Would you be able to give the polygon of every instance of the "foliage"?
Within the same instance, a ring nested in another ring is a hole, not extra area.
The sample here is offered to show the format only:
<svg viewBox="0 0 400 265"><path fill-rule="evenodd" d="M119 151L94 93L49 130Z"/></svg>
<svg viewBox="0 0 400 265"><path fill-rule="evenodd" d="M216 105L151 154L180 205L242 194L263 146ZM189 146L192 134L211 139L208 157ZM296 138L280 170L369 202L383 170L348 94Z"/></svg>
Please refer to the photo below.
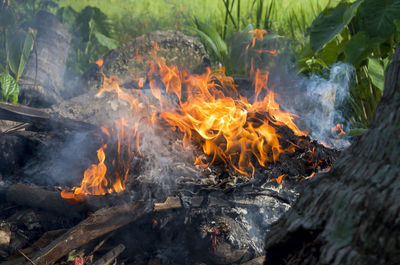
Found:
<svg viewBox="0 0 400 265"><path fill-rule="evenodd" d="M17 103L18 99L19 87L18 83L28 60L30 54L33 48L34 40L36 33L35 31L27 26L28 21L31 22L32 17L25 16L24 9L19 5L18 1L3 1L0 5L0 43L1 51L5 51L0 53L0 73L1 99L7 101ZM33 4L37 1L32 1L31 4Z"/></svg>
<svg viewBox="0 0 400 265"><path fill-rule="evenodd" d="M89 68L91 63L103 56L109 51L119 46L119 42L113 38L113 29L111 24L107 17L99 8L88 6L81 11L79 13L70 7L62 7L57 12L57 17L69 28L72 33L72 41L69 55L67 65L70 72L73 72L77 75L81 75Z"/></svg>
<svg viewBox="0 0 400 265"><path fill-rule="evenodd" d="M343 61L354 65L356 69L356 85L352 88L350 101L351 111L346 115L353 127L367 128L370 124L383 90L385 70L393 55L395 46L400 39L400 32L396 25L400 18L400 0L384 0L380 1L370 0L358 0L352 3L344 1L333 8L327 8L317 16L309 28L310 44L304 51L298 63L302 72L312 74L319 71L336 62ZM314 59L315 64L309 66L303 63Z"/></svg>
<svg viewBox="0 0 400 265"><path fill-rule="evenodd" d="M19 87L19 85L13 77L8 73L3 73L0 77L1 92L0 99L7 102L9 101L14 103L15 105L18 101Z"/></svg>

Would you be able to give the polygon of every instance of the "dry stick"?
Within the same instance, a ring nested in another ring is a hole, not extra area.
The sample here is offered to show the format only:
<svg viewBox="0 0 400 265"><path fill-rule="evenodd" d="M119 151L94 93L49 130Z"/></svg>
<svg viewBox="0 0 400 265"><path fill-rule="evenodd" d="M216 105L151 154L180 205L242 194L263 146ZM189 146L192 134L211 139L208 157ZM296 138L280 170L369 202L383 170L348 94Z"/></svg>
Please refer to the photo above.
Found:
<svg viewBox="0 0 400 265"><path fill-rule="evenodd" d="M31 264L36 265L36 263L31 260L27 255L20 250L17 251L26 258Z"/></svg>
<svg viewBox="0 0 400 265"><path fill-rule="evenodd" d="M108 252L101 258L94 263L92 264L95 265L108 265L124 251L126 247L122 244L119 244L119 245Z"/></svg>
<svg viewBox="0 0 400 265"><path fill-rule="evenodd" d="M182 206L178 198L172 197L168 197L164 203L155 203L152 208L150 203L146 203L136 202L125 205L108 208L104 208L99 210L77 225L66 232L40 251L36 253L32 259L32 261L38 264L51 264L67 254L72 250L84 245L90 241L115 230L132 222L146 214L152 211L156 212L181 208ZM10 190L26 191L32 192L32 187L22 184L15 184L20 185L19 188ZM21 265L25 262L19 258L10 262L5 262L4 265ZM61 208L68 212L69 208Z"/></svg>
<svg viewBox="0 0 400 265"><path fill-rule="evenodd" d="M180 199L176 197L167 197L164 203L155 203L153 209L156 212L166 210L168 210L182 208L182 205Z"/></svg>
<svg viewBox="0 0 400 265"><path fill-rule="evenodd" d="M132 222L146 214L152 211L149 203L134 202L129 204L108 208L100 209L76 226L71 229L34 255L32 259L36 264L51 264L67 254L72 250L77 248L105 234L115 230Z"/></svg>

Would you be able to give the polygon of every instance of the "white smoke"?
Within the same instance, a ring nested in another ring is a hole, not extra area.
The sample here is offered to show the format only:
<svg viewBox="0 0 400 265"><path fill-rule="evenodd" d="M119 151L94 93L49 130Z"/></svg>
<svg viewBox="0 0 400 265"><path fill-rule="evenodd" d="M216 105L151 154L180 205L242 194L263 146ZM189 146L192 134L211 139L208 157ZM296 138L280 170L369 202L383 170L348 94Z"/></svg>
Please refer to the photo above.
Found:
<svg viewBox="0 0 400 265"><path fill-rule="evenodd" d="M285 80L281 80L283 75L281 73L279 78L275 78L271 83L280 82L276 90L278 94L278 102L283 109L293 113L301 118L295 122L304 130L309 131L309 136L313 139L328 146L341 150L349 145L349 140L345 135L339 136L331 130L338 124L345 124L345 120L340 109L344 102L349 96L349 90L353 75L354 69L350 64L340 63L332 66L330 70L329 78L325 78L318 75L313 75L310 77L290 77L292 74L285 73Z"/></svg>

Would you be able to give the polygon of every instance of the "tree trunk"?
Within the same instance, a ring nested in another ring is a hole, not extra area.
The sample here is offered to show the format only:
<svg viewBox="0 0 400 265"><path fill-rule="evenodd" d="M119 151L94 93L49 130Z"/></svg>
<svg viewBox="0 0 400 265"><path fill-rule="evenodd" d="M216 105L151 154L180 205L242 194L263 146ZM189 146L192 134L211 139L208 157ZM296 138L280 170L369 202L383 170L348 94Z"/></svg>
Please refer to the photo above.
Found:
<svg viewBox="0 0 400 265"><path fill-rule="evenodd" d="M59 103L63 100L60 95L60 90L63 86L64 74L66 67L66 62L71 40L71 35L66 27L59 22L55 15L49 13L44 11L40 11L37 16L35 28L37 29L37 35L34 46L34 50L31 53L20 82L21 86L21 92L19 97L20 103L35 107L48 107L53 104Z"/></svg>
<svg viewBox="0 0 400 265"><path fill-rule="evenodd" d="M277 223L273 224L266 236L266 259L265 264L367 264L400 264L400 43L393 60L386 73L385 89L370 130L359 139L341 155L337 162L329 173L317 177L310 182L292 209L285 213Z"/></svg>

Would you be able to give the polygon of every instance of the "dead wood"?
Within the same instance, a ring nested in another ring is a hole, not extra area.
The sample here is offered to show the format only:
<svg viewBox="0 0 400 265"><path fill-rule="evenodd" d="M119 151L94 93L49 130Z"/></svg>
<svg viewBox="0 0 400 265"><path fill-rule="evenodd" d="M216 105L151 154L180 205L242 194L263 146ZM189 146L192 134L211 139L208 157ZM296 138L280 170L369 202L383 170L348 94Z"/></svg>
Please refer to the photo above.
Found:
<svg viewBox="0 0 400 265"><path fill-rule="evenodd" d="M132 203L99 210L77 225L69 230L67 232L29 258L36 264L51 264L66 255L72 250L84 245L91 241L130 223L152 211L148 203L136 202ZM4 264L12 264L19 265L26 264L18 259Z"/></svg>
<svg viewBox="0 0 400 265"><path fill-rule="evenodd" d="M36 129L47 130L52 130L56 129L61 130L67 129L77 131L88 131L96 129L97 127L89 123L75 120L55 115L51 115L39 109L25 106L21 105L15 105L3 102L0 102L0 120L6 120L24 123L29 123L33 125Z"/></svg>
<svg viewBox="0 0 400 265"><path fill-rule="evenodd" d="M306 186L294 207L282 216L277 223L273 224L270 231L266 237L266 264L340 264L344 265L383 264L400 264L400 206L399 202L400 192L400 48L399 44L392 62L387 69L384 92L371 128L340 156L330 172L326 174L314 177Z"/></svg>
<svg viewBox="0 0 400 265"><path fill-rule="evenodd" d="M176 197L167 197L167 199L162 203L155 203L154 205L154 209L153 209L155 212L160 211L175 209L182 208L182 205L180 199Z"/></svg>
<svg viewBox="0 0 400 265"><path fill-rule="evenodd" d="M108 252L101 258L92 264L95 265L108 265L112 262L126 249L125 245L121 244L120 244Z"/></svg>
<svg viewBox="0 0 400 265"><path fill-rule="evenodd" d="M94 209L88 206L88 203L74 204L70 204L60 196L60 192L54 191L50 191L38 186L34 185L30 185L20 183L10 186L5 192L7 201L14 204L26 207L36 208L55 213L64 215L70 217L77 217L87 213L89 209Z"/></svg>

